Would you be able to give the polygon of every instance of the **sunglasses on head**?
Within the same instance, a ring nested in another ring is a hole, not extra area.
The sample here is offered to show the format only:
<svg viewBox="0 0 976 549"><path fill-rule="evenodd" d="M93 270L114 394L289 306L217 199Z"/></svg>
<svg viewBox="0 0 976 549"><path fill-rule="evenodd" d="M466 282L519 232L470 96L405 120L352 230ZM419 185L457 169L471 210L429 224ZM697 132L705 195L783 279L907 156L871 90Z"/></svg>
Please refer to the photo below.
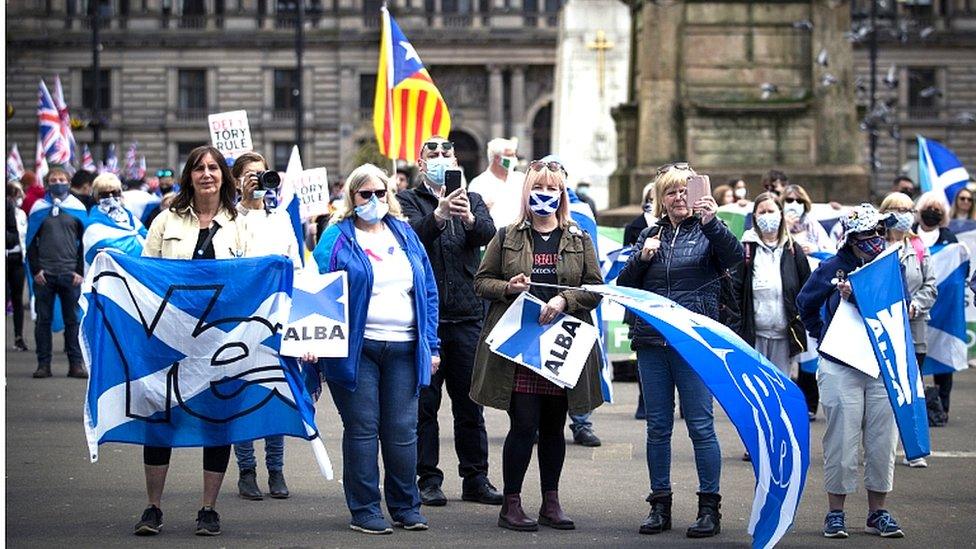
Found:
<svg viewBox="0 0 976 549"><path fill-rule="evenodd" d="M385 197L387 193L387 189L380 189L378 190L360 190L355 193L365 200L370 200L375 195L379 200Z"/></svg>
<svg viewBox="0 0 976 549"><path fill-rule="evenodd" d="M671 169L682 170L690 170L690 166L688 162L677 162L665 164L657 168L656 174L659 176L665 173Z"/></svg>
<svg viewBox="0 0 976 549"><path fill-rule="evenodd" d="M121 190L113 190L111 191L105 191L98 193L98 198L100 199L112 197L121 198L122 194Z"/></svg>
<svg viewBox="0 0 976 549"><path fill-rule="evenodd" d="M567 172L561 163L554 161L544 162L541 160L534 160L529 163L529 168L533 171L540 171L545 168L552 172L560 172L565 175Z"/></svg>

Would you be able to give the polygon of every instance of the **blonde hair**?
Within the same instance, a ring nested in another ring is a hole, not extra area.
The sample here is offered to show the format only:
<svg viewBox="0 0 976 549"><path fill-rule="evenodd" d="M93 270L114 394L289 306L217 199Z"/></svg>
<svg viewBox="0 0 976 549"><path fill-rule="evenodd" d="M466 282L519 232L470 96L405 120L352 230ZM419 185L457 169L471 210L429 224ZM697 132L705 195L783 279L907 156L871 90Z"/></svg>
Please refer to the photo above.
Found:
<svg viewBox="0 0 976 549"><path fill-rule="evenodd" d="M403 219L402 210L395 196L397 187L393 179L377 166L367 163L356 168L347 176L342 192L342 203L330 220L331 225L355 216L355 206L354 195L369 181L375 179L383 183L386 190L386 202L389 208L389 214L398 219Z"/></svg>
<svg viewBox="0 0 976 549"><path fill-rule="evenodd" d="M641 196L641 200L642 204L647 201L649 195L653 200L654 194L653 196L655 185L653 180L646 184L643 188Z"/></svg>
<svg viewBox="0 0 976 549"><path fill-rule="evenodd" d="M910 196L900 192L891 192L883 199L879 207L879 213L885 213L895 208L905 208L912 209L914 208L914 204ZM907 230L905 236L908 238L916 236L911 230Z"/></svg>
<svg viewBox="0 0 976 549"><path fill-rule="evenodd" d="M674 166L670 166L667 170L657 176L653 183L655 193L654 212L654 216L660 219L666 215L663 198L669 191L678 186L687 186L687 181L689 176L698 174L689 166L687 169L679 169Z"/></svg>
<svg viewBox="0 0 976 549"><path fill-rule="evenodd" d="M793 239L787 228L787 224L785 218L785 213L776 195L771 192L764 192L755 197L752 210L753 220L753 231L762 238L762 234L755 220L757 216L756 212L761 204L768 201L776 205L779 211L780 223L777 235L777 242L786 244L788 248L792 246Z"/></svg>
<svg viewBox="0 0 976 549"><path fill-rule="evenodd" d="M113 190L117 189L121 191L122 189L122 185L120 179L113 173L106 172L98 175L92 182L92 195L97 198L101 192Z"/></svg>
<svg viewBox="0 0 976 549"><path fill-rule="evenodd" d="M917 220L920 221L922 211L930 207L935 206L939 207L943 211L942 219L938 226L941 227L947 227L949 223L949 210L946 198L942 191L929 191L921 195L916 202Z"/></svg>
<svg viewBox="0 0 976 549"><path fill-rule="evenodd" d="M519 225L526 221L531 223L532 213L529 204L529 195L534 184L539 181L544 183L551 182L556 182L560 190L560 202L555 214L560 228L565 228L571 220L569 205L569 198L567 193L565 176L561 171L553 172L546 167L537 171L530 169L525 178L522 191L522 205L520 214L515 223Z"/></svg>

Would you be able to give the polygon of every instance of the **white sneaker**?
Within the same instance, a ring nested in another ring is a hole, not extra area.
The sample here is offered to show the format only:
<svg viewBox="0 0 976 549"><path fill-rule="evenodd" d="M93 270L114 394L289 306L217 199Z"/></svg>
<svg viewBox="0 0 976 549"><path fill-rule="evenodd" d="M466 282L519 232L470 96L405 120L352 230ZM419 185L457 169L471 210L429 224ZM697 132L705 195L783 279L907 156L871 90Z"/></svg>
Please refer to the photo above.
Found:
<svg viewBox="0 0 976 549"><path fill-rule="evenodd" d="M908 466L912 468L927 468L928 466L927 462L924 457L922 458L918 458L913 460L909 460L903 457L902 464Z"/></svg>

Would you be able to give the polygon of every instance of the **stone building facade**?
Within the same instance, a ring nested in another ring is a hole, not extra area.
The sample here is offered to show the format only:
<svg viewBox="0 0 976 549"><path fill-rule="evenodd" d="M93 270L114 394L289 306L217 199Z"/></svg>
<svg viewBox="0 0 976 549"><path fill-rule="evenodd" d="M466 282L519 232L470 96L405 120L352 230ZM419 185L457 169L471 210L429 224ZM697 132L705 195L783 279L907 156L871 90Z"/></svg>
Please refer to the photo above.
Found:
<svg viewBox="0 0 976 549"><path fill-rule="evenodd" d="M295 23L294 0L23 0L7 3L6 99L16 110L6 127L7 143L17 142L28 164L36 144L37 80L60 74L73 118L90 119L93 101L91 9L101 8L103 143L116 143L122 156L130 143L136 141L150 168L179 166L190 148L208 141L207 113L247 109L256 149L283 170L295 135ZM453 120L452 137L469 175L485 168L485 143L495 136L518 136L523 157L549 148L554 64L560 0L389 0L390 11L417 50L448 103ZM305 140L303 159L306 166L326 166L334 180L349 172L359 147L375 141L371 124L374 82L378 56L380 0L307 0L303 81ZM91 143L91 129L76 130L78 143Z"/></svg>

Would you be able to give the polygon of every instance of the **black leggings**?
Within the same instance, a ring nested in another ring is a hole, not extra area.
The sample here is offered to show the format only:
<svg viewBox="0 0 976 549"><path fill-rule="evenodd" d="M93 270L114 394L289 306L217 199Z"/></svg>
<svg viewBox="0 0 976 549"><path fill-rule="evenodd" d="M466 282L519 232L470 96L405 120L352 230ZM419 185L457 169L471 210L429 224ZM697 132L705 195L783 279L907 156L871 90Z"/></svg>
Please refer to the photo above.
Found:
<svg viewBox="0 0 976 549"><path fill-rule="evenodd" d="M225 473L227 469L230 457L231 445L226 446L206 447L203 448L203 468L205 472ZM169 464L172 451L171 447L144 446L144 464L152 466L163 466Z"/></svg>
<svg viewBox="0 0 976 549"><path fill-rule="evenodd" d="M508 495L521 493L523 481L531 458L536 432L538 432L538 453L541 487L543 492L557 490L566 452L564 433L568 404L566 396L560 396L513 393L508 413L510 420L510 430L504 442L502 458L503 464L504 493Z"/></svg>
<svg viewBox="0 0 976 549"><path fill-rule="evenodd" d="M15 338L20 339L23 337L23 307L25 279L25 273L23 259L22 255L18 253L7 257L7 282L9 290L7 298L11 301Z"/></svg>
<svg viewBox="0 0 976 549"><path fill-rule="evenodd" d="M819 390L816 377L816 373L806 372L798 368L796 383L804 395L807 406L810 413L816 413L818 408L819 398Z"/></svg>

